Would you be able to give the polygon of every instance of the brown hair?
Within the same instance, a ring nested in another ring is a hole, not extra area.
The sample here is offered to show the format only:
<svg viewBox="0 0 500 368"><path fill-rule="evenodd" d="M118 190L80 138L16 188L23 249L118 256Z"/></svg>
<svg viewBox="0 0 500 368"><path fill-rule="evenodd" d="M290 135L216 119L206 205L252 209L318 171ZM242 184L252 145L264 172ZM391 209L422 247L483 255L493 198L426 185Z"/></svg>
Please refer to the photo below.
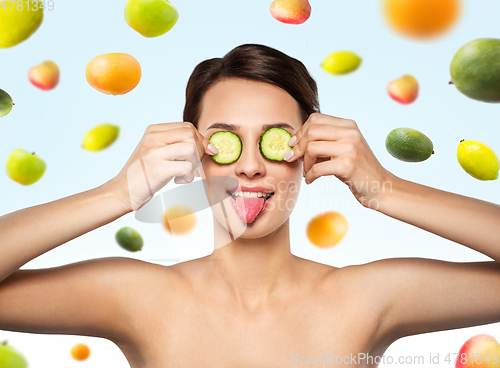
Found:
<svg viewBox="0 0 500 368"><path fill-rule="evenodd" d="M317 85L302 62L270 47L258 44L245 44L236 47L221 58L214 58L203 61L196 66L189 79L186 90L186 101L183 116L183 121L190 122L197 127L200 115L203 96L208 89L217 82L227 78L239 78L263 82L274 85L286 91L298 102L302 115L303 124L313 112L320 112L319 107Z"/></svg>

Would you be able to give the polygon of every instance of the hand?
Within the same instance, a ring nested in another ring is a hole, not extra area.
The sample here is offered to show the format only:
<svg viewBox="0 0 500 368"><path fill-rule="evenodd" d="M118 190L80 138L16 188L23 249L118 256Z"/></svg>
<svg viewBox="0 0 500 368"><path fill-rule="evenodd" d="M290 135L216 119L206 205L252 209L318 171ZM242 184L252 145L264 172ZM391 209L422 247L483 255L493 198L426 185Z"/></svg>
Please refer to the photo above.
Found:
<svg viewBox="0 0 500 368"><path fill-rule="evenodd" d="M217 150L208 139L199 133L192 123L188 122L154 124L147 127L144 135L133 153L120 173L112 180L120 198L130 208L134 211L138 210L152 198L156 192L162 188L175 176L175 184L187 183L194 180L194 173L204 156L216 154ZM209 147L214 150L209 151Z"/></svg>
<svg viewBox="0 0 500 368"><path fill-rule="evenodd" d="M303 161L306 183L311 183L321 176L334 175L347 185L356 198L363 206L371 208L378 207L378 202L385 189L384 184L388 183L390 173L383 168L373 153L353 120L343 119L319 113L313 113L299 130L295 133L296 140L292 145L293 154L292 158L286 161L291 162L303 156Z"/></svg>

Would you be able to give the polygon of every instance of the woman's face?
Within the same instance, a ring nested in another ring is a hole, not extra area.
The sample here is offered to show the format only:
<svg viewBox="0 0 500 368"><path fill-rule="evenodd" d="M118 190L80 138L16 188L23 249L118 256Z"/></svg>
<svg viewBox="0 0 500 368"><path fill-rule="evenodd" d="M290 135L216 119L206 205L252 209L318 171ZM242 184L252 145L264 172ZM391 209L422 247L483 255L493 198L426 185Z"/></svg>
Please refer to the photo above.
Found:
<svg viewBox="0 0 500 368"><path fill-rule="evenodd" d="M258 238L271 233L288 219L296 203L303 174L303 157L291 163L284 161L272 161L262 156L259 149L259 140L262 133L273 126L282 127L293 135L302 125L300 109L298 103L285 91L275 86L266 83L241 79L225 79L214 84L204 95L198 129L202 135L208 138L216 131L231 131L239 136L242 142L242 151L238 160L229 164L218 164L209 156L204 156L202 163L204 178L208 178L209 189L213 198L225 198L223 202L232 230L227 229L227 225L222 211L214 211L214 215L219 223L229 231L243 238ZM270 199L258 198L233 197L225 192L233 188L237 180L238 190L251 191L250 189L240 187L262 187L264 191L275 192ZM209 185L211 176L222 176L235 179L229 180L230 184Z"/></svg>

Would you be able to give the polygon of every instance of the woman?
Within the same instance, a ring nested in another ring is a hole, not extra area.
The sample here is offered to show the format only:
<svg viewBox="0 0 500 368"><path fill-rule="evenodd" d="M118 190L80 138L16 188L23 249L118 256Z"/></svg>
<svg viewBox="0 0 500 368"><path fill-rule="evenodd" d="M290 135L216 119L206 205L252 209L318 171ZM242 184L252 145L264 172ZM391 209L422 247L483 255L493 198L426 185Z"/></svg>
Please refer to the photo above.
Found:
<svg viewBox="0 0 500 368"><path fill-rule="evenodd" d="M207 60L196 66L187 88L184 122L150 125L122 171L100 187L62 199L0 217L1 250L0 285L0 329L33 333L70 334L103 337L117 344L133 368L187 367L286 367L321 359L323 364L376 367L380 357L391 343L404 336L500 321L500 206L421 185L399 178L381 167L354 122L319 113L316 85L301 62L267 46L248 44L237 47L222 58ZM459 263L417 258L385 259L366 264L337 268L302 259L290 253L289 227L291 208L280 204L296 200L303 175L309 183L325 175L334 175L348 185L360 204L483 253L496 261ZM209 194L230 191L224 201L228 217L214 208L214 252L209 256L168 267L121 257L95 259L48 269L18 270L28 261L72 239L144 206L172 177L177 184L192 182L195 175L209 179L218 175L238 180L239 187L208 187ZM267 160L259 153L258 140L263 131L276 124L292 133L293 156L287 162ZM218 151L208 142L212 132L231 130L243 141L241 156L232 164L218 164L211 156ZM232 197L238 190L274 192L267 207L248 223ZM227 245L227 230L234 237ZM371 187L356 184L370 182Z"/></svg>

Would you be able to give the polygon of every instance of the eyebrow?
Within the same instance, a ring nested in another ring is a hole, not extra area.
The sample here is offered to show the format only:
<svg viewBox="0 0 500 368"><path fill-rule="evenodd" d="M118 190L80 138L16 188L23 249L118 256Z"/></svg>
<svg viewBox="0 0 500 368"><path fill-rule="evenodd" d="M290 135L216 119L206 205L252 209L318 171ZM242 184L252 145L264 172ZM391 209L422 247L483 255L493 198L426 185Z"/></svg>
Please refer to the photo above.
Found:
<svg viewBox="0 0 500 368"><path fill-rule="evenodd" d="M239 131L241 127L241 126L237 124L221 123L214 123L207 128L207 130L212 129L222 129L232 131ZM293 131L295 131L295 127L294 129L290 124L282 122L279 122L275 123L262 125L264 126L262 128L264 131L274 127L281 128L288 128L292 130Z"/></svg>

